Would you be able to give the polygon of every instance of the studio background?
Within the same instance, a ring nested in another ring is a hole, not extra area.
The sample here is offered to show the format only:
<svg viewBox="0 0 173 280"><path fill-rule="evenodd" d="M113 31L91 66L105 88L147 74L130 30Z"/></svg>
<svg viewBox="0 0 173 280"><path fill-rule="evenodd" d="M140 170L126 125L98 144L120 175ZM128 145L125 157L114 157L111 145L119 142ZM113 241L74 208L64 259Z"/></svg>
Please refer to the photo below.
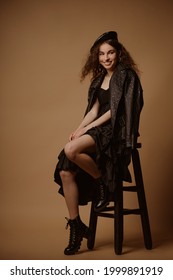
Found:
<svg viewBox="0 0 173 280"><path fill-rule="evenodd" d="M53 175L57 160L57 156L67 141L69 135L79 124L83 116L86 105L89 79L80 84L80 71L89 49L96 38L105 31L114 30L118 32L119 39L130 52L142 71L141 80L143 86L145 103L141 117L140 130L142 146L140 154L152 234L154 247L153 251L146 251L141 242L143 238L139 219L135 217L126 218L125 225L125 246L127 254L120 256L115 256L113 250L113 224L111 220L99 220L96 242L96 251L88 252L84 243L82 253L72 257L72 259L93 259L120 258L133 259L137 258L156 259L168 259L173 257L173 246L171 238L173 231L173 178L172 174L173 158L173 139L172 126L173 112L172 75L173 61L172 57L173 43L172 33L173 21L173 0L145 0L120 1L112 0L65 1L51 0L32 0L28 1L12 0L0 1L0 115L1 133L0 150L1 154L0 163L0 259L59 259L68 258L63 255L63 251L68 241L69 232L65 230L66 221L64 217L68 215L63 197L57 194L58 186L53 180ZM90 205L81 208L81 215L84 221L88 224ZM133 202L134 198L127 202Z"/></svg>

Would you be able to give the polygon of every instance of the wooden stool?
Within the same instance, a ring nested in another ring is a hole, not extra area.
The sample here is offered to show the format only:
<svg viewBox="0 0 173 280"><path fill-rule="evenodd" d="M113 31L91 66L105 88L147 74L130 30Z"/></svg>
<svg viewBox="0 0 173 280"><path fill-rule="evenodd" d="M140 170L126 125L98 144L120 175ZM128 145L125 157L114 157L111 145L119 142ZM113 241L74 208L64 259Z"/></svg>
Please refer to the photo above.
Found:
<svg viewBox="0 0 173 280"><path fill-rule="evenodd" d="M144 242L146 249L152 249L152 241L149 220L145 194L143 181L140 161L138 149L141 148L141 143L138 143L132 151L132 164L134 175L135 185L124 186L122 181L119 182L117 187L115 193L113 193L113 198L109 201L113 201L113 206L107 206L103 211L99 212L94 212L94 201L92 201L91 208L89 226L91 233L87 243L88 249L93 249L95 241L96 230L97 224L97 219L100 215L100 217L113 218L114 220L114 249L116 254L119 255L122 253L123 237L124 227L123 220L123 216L131 214L140 215L142 226ZM137 209L123 209L123 192L132 192L137 193L139 208Z"/></svg>

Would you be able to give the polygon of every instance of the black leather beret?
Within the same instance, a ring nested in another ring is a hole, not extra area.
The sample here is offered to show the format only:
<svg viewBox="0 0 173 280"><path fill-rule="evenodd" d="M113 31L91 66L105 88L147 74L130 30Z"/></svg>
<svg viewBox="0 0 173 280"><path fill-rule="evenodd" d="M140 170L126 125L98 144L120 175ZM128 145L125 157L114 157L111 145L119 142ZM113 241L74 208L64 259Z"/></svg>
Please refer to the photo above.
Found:
<svg viewBox="0 0 173 280"><path fill-rule="evenodd" d="M91 51L99 44L111 39L112 39L118 42L118 39L117 32L113 31L108 31L110 32L106 32L99 36L94 43L90 50Z"/></svg>

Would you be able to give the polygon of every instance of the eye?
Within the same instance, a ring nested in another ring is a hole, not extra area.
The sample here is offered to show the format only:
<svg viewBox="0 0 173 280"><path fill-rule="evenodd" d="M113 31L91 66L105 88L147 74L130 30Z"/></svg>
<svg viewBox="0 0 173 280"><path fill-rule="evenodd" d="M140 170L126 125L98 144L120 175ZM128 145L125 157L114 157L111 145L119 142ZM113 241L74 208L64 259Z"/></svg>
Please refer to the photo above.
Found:
<svg viewBox="0 0 173 280"><path fill-rule="evenodd" d="M109 52L110 54L114 54L116 52L114 50L110 50Z"/></svg>

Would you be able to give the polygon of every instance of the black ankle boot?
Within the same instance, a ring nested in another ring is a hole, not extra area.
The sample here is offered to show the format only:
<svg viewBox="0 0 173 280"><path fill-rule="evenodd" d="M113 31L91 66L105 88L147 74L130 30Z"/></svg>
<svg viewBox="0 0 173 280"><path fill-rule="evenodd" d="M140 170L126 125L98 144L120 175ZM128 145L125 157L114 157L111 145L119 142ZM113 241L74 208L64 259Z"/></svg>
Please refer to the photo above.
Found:
<svg viewBox="0 0 173 280"><path fill-rule="evenodd" d="M97 187L96 194L97 192L96 201L94 206L94 210L97 212L101 211L109 204L108 197L108 192L107 188L102 179L103 178L98 178L97 180L96 178L96 183Z"/></svg>
<svg viewBox="0 0 173 280"><path fill-rule="evenodd" d="M70 234L69 243L67 247L65 248L64 253L66 255L70 255L74 254L80 249L81 243L83 239L84 238L88 238L89 234L89 229L81 220L79 216L78 216L73 220L65 218L68 220L66 228L68 228L68 224L70 227Z"/></svg>

